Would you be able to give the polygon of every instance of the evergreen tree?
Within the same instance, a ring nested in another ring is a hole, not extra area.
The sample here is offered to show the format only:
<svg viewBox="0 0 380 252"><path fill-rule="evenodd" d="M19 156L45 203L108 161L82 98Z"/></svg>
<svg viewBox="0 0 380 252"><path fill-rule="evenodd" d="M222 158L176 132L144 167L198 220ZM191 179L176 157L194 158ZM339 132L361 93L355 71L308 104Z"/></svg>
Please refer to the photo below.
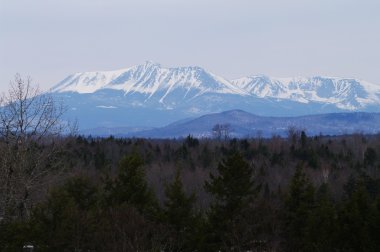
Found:
<svg viewBox="0 0 380 252"><path fill-rule="evenodd" d="M240 154L236 153L230 156L218 165L218 175L210 174L210 180L205 183L205 190L215 197L208 215L209 226L210 230L208 240L209 245L208 250L215 250L222 249L229 250L233 248L238 249L247 248L254 238L250 234L251 229L245 219L245 217L251 208L254 199L258 191L259 187L255 186L253 178L253 170Z"/></svg>
<svg viewBox="0 0 380 252"><path fill-rule="evenodd" d="M306 251L310 250L309 244L307 243L308 233L308 226L307 226L314 204L314 188L305 174L301 165L298 165L289 186L288 194L285 200L285 216L284 228L285 248L289 251Z"/></svg>
<svg viewBox="0 0 380 252"><path fill-rule="evenodd" d="M158 204L153 191L148 185L145 177L144 162L138 154L134 153L123 157L119 164L118 171L118 175L115 181L107 181L106 190L106 200L108 204L115 205L128 204L134 206L140 211L149 215L153 215L157 214Z"/></svg>
<svg viewBox="0 0 380 252"><path fill-rule="evenodd" d="M374 214L368 193L362 180L359 180L356 184L353 192L346 202L344 204L339 215L340 229L339 246L342 251L374 251L374 240L371 240L370 226L371 226L373 220Z"/></svg>
<svg viewBox="0 0 380 252"><path fill-rule="evenodd" d="M380 251L380 240L378 237L378 236L380 233L380 196L374 204L374 212L372 221L370 225L371 242L372 241L374 242L373 247L374 251Z"/></svg>
<svg viewBox="0 0 380 252"><path fill-rule="evenodd" d="M58 187L51 191L46 202L40 205L34 209L30 223L30 228L31 232L29 241L35 241L38 246L38 251L74 251L93 250L95 247L92 237L96 229L96 223L95 212L98 206L98 193L97 189L88 178L82 177L76 177L66 182L63 186Z"/></svg>
<svg viewBox="0 0 380 252"><path fill-rule="evenodd" d="M195 244L192 242L196 242L196 238L197 234L195 232L198 226L199 222L199 216L195 213L194 205L196 198L194 193L186 196L181 179L180 171L177 169L174 180L172 183L165 186L165 193L166 199L164 202L164 214L165 220L170 226L172 230L170 237L176 251L191 251Z"/></svg>
<svg viewBox="0 0 380 252"><path fill-rule="evenodd" d="M310 216L308 219L306 236L305 237L305 243L309 251L336 251L337 244L336 243L336 236L339 230L338 227L337 214L333 202L331 198L329 187L327 184L322 184L316 194L315 204L315 208L311 210Z"/></svg>
<svg viewBox="0 0 380 252"><path fill-rule="evenodd" d="M374 149L370 147L368 147L365 152L364 155L364 164L367 166L371 166L375 164L377 157L377 155L375 149Z"/></svg>
<svg viewBox="0 0 380 252"><path fill-rule="evenodd" d="M307 140L308 140L305 132L303 130L301 133L301 147L304 151L307 147Z"/></svg>

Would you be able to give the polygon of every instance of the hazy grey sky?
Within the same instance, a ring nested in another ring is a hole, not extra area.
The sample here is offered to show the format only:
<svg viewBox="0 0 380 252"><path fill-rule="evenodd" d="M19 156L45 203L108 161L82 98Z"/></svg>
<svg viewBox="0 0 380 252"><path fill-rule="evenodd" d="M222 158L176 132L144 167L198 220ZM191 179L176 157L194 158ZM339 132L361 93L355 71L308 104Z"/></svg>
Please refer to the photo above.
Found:
<svg viewBox="0 0 380 252"><path fill-rule="evenodd" d="M0 0L0 91L5 90L9 82L17 72L23 75L30 75L43 88L47 89L71 73L95 70L110 70L127 67L150 60L160 63L164 66L175 66L198 65L229 79L259 73L279 77L320 75L354 77L380 84L380 0L185 0L5 0Z"/></svg>

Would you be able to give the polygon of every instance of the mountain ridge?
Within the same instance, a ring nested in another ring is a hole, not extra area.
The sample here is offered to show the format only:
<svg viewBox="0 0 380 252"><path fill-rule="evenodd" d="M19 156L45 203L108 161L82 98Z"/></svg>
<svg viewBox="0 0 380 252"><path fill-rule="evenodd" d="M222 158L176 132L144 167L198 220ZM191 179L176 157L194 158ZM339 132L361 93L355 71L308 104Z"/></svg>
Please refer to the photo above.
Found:
<svg viewBox="0 0 380 252"><path fill-rule="evenodd" d="M272 137L274 134L285 138L291 128L301 131L305 131L308 135L313 136L321 134L326 135L340 135L356 133L373 134L378 134L380 131L380 113L368 113L364 112L344 113L334 113L292 117L265 117L252 114L242 110L232 110L219 113L214 113L201 116L197 118L175 122L163 127L147 130L137 131L124 134L124 136L133 137L158 138L181 138L190 135L199 138L208 138L213 137L213 128L216 124L223 125L228 125L229 137L237 137L237 138L262 136L263 137Z"/></svg>
<svg viewBox="0 0 380 252"><path fill-rule="evenodd" d="M253 75L232 80L228 80L197 66L166 68L157 63L148 61L143 64L113 71L104 71L77 73L67 77L52 88L50 92L58 98L62 98L70 108L69 117L81 118L82 128L96 127L123 126L133 127L137 126L158 127L185 118L235 109L241 109L245 111L263 116L296 116L301 115L359 111L370 112L380 112L380 86L368 82L350 78L324 77L318 76L310 77L278 78L261 75Z"/></svg>
<svg viewBox="0 0 380 252"><path fill-rule="evenodd" d="M171 68L164 68L159 64L148 60L144 64L113 71L104 71L77 73L69 76L52 88L51 92L64 92L93 93L103 89L110 89L123 91L127 95L133 93L139 93L147 95L149 100L159 93L158 102L163 103L169 94L183 87L183 98L189 97L190 99L206 93L234 94L244 96L250 95L261 98L269 98L294 101L302 103L317 102L335 104L339 109L354 110L362 108L369 104L380 104L380 86L364 81L352 78L327 77L323 76L280 78L271 77L264 75L252 75L231 80L218 76L200 67L195 66Z"/></svg>

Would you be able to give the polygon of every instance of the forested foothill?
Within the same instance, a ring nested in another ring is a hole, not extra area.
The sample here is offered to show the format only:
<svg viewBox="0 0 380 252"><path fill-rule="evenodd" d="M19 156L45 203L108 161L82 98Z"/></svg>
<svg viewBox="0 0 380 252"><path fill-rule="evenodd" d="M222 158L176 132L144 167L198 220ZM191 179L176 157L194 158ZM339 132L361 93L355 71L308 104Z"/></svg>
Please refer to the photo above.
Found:
<svg viewBox="0 0 380 252"><path fill-rule="evenodd" d="M0 120L0 251L21 251L24 246L34 247L34 251L237 251L380 251L380 135L307 136L307 132L291 128L286 138L275 136L271 138L232 139L227 136L213 139L197 139L191 136L183 139L147 139L97 138L76 135L75 130L66 131L68 124L61 121L64 108L29 85L29 81L17 76L8 95L1 98Z"/></svg>
<svg viewBox="0 0 380 252"><path fill-rule="evenodd" d="M291 130L288 138L273 137L269 139L231 139L221 140L188 138L177 140L166 140L95 138L79 136L60 137L53 144L60 148L52 160L41 163L47 173L41 178L51 178L45 183L41 180L38 189L31 190L26 201L21 200L2 208L0 232L1 251L19 251L25 243L32 243L38 251L253 251L380 251L380 136L353 135L334 137L321 136L309 137L303 132ZM36 141L29 148L44 152L51 149L53 143ZM31 158L22 168L35 169L36 161ZM1 163L5 166L10 154L2 152ZM18 189L28 185L20 182ZM2 190L2 197L8 195Z"/></svg>

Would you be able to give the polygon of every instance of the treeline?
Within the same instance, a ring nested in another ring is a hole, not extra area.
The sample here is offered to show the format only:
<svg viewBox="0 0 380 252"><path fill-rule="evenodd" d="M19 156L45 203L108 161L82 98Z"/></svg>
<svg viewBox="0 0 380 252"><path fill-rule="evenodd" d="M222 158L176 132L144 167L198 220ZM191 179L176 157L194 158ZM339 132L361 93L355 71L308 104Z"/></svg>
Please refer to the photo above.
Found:
<svg viewBox="0 0 380 252"><path fill-rule="evenodd" d="M0 217L0 251L20 251L24 244L33 244L36 251L380 251L380 136L365 136L360 134L338 137L308 137L304 132L291 130L288 138L273 137L269 139L227 139L222 141L209 139L198 140L190 136L181 140L163 140L69 137L59 140L60 150L52 160L55 164L49 183L42 183L38 190L28 191L28 204L22 205L24 211L18 211L17 204L7 206ZM50 143L33 143L33 148L40 150L49 149Z"/></svg>

